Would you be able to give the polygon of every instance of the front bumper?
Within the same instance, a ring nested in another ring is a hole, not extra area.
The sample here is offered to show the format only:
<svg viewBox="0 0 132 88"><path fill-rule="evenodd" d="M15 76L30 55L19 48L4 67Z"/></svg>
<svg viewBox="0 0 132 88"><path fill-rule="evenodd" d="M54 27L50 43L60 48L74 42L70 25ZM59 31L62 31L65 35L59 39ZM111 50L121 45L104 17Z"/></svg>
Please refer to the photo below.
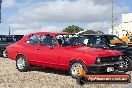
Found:
<svg viewBox="0 0 132 88"><path fill-rule="evenodd" d="M107 69L107 68L112 67L114 68L114 71L121 69L119 68L120 64L124 63L124 61L116 61L118 62L114 62L102 64L93 64L87 67L89 72L91 73L95 73L99 74L108 72ZM112 71L111 70L111 72L112 72Z"/></svg>
<svg viewBox="0 0 132 88"><path fill-rule="evenodd" d="M132 42L130 42L129 41L128 46L132 46Z"/></svg>

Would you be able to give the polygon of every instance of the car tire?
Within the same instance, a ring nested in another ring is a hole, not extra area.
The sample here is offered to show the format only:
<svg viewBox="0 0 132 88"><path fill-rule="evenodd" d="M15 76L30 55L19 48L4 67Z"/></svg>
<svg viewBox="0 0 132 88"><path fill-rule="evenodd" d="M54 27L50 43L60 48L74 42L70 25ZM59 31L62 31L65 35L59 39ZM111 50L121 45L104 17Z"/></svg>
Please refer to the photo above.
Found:
<svg viewBox="0 0 132 88"><path fill-rule="evenodd" d="M83 76L79 76L76 80L76 82L80 85L84 85L86 82L87 81L85 77Z"/></svg>
<svg viewBox="0 0 132 88"><path fill-rule="evenodd" d="M23 56L21 55L17 57L16 62L16 69L19 69L17 70L21 72L25 72L29 71L30 67L30 63L29 65L28 60Z"/></svg>
<svg viewBox="0 0 132 88"><path fill-rule="evenodd" d="M72 78L76 78L76 77L80 76L78 70L78 68L80 65L85 72L86 74L88 71L88 70L86 66L83 62L79 61L73 61L70 63L69 72ZM75 67L75 68L74 69L74 67Z"/></svg>
<svg viewBox="0 0 132 88"><path fill-rule="evenodd" d="M129 66L128 70L131 71L132 69L132 60L130 58L129 61Z"/></svg>
<svg viewBox="0 0 132 88"><path fill-rule="evenodd" d="M2 57L7 58L7 53L5 48L3 51L2 49Z"/></svg>
<svg viewBox="0 0 132 88"><path fill-rule="evenodd" d="M127 72L131 70L132 68L132 60L129 59L131 58L126 57L126 59L124 59L124 61L123 66L126 67L122 70L125 72Z"/></svg>

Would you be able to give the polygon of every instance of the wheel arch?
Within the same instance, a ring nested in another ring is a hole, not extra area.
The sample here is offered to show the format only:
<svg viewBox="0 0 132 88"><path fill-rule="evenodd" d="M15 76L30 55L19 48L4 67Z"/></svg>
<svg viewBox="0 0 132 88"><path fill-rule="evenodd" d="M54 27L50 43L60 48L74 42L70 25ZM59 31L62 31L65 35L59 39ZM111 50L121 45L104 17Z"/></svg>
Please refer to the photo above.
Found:
<svg viewBox="0 0 132 88"><path fill-rule="evenodd" d="M16 57L16 60L19 56L23 56L26 57L22 54L18 54Z"/></svg>
<svg viewBox="0 0 132 88"><path fill-rule="evenodd" d="M1 55L5 49L6 51L6 47L5 47L1 49Z"/></svg>
<svg viewBox="0 0 132 88"><path fill-rule="evenodd" d="M78 62L78 61L84 63L87 67L87 65L83 60L79 60L74 59L70 60L69 65L69 67L71 63Z"/></svg>
<svg viewBox="0 0 132 88"><path fill-rule="evenodd" d="M5 47L1 49L2 51L7 49L5 48L7 47Z"/></svg>

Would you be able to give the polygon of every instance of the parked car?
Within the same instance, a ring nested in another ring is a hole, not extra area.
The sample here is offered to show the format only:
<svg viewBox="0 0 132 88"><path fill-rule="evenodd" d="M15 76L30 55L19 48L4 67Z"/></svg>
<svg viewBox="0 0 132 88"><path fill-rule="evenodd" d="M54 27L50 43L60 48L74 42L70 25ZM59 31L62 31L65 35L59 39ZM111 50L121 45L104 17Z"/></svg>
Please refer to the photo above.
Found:
<svg viewBox="0 0 132 88"><path fill-rule="evenodd" d="M125 63L123 64L126 64L126 70L131 70L132 68L132 47L128 47L127 44L118 37L114 35L106 34L100 34L102 35L98 34L86 34L82 36L86 38L83 39L87 39L87 45L91 47L100 48L106 48L112 50L117 50L123 52L123 54L129 59L125 59Z"/></svg>
<svg viewBox="0 0 132 88"><path fill-rule="evenodd" d="M52 32L39 32L35 33L32 33L26 36L19 41L11 45L10 45L6 48L8 55L9 59L17 61L16 62L16 68L21 72L25 72L29 70L31 66L41 66L51 68L61 69L67 71L69 71L72 77L77 77L75 76L79 75L78 69L81 68L87 73L99 73L97 74L108 72L108 73L120 70L122 68L123 60L121 59L125 59L125 58L121 52L114 50L100 49L88 47L82 43L78 43L74 44L71 40L71 38L76 36L77 38L77 35L65 32L60 32L56 33Z"/></svg>
<svg viewBox="0 0 132 88"><path fill-rule="evenodd" d="M132 33L131 35L127 35L122 38L121 39L129 45L127 46L132 46Z"/></svg>
<svg viewBox="0 0 132 88"><path fill-rule="evenodd" d="M6 52L5 48L6 50L6 46L7 46L15 42L12 37L11 37L7 35L0 35L0 55L4 57L7 57Z"/></svg>
<svg viewBox="0 0 132 88"><path fill-rule="evenodd" d="M0 35L0 55L5 58L7 57L6 50L5 51L6 47L7 46L16 42L22 38L22 35L18 36L20 35L9 35L11 36L7 35Z"/></svg>
<svg viewBox="0 0 132 88"><path fill-rule="evenodd" d="M9 35L12 36L15 40L17 42L23 38L25 36L23 35Z"/></svg>

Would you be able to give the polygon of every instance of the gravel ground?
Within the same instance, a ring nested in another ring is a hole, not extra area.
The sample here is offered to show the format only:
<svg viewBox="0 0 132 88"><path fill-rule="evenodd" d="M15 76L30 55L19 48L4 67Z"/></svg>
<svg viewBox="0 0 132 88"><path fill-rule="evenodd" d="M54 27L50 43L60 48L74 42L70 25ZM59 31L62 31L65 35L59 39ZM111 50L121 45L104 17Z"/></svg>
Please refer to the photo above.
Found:
<svg viewBox="0 0 132 88"><path fill-rule="evenodd" d="M71 78L68 74L68 73L63 72L59 70L52 69L38 68L40 67L34 68L30 71L28 72L22 72L22 73L17 71L15 66L15 61L10 60L7 58L0 58L0 88L124 88L128 86L130 87L128 88L132 88L131 83L129 84L109 84L101 83L95 84L97 83L90 84L86 84L83 86L78 85L76 82L76 80ZM129 72L130 74L132 73L130 72Z"/></svg>

